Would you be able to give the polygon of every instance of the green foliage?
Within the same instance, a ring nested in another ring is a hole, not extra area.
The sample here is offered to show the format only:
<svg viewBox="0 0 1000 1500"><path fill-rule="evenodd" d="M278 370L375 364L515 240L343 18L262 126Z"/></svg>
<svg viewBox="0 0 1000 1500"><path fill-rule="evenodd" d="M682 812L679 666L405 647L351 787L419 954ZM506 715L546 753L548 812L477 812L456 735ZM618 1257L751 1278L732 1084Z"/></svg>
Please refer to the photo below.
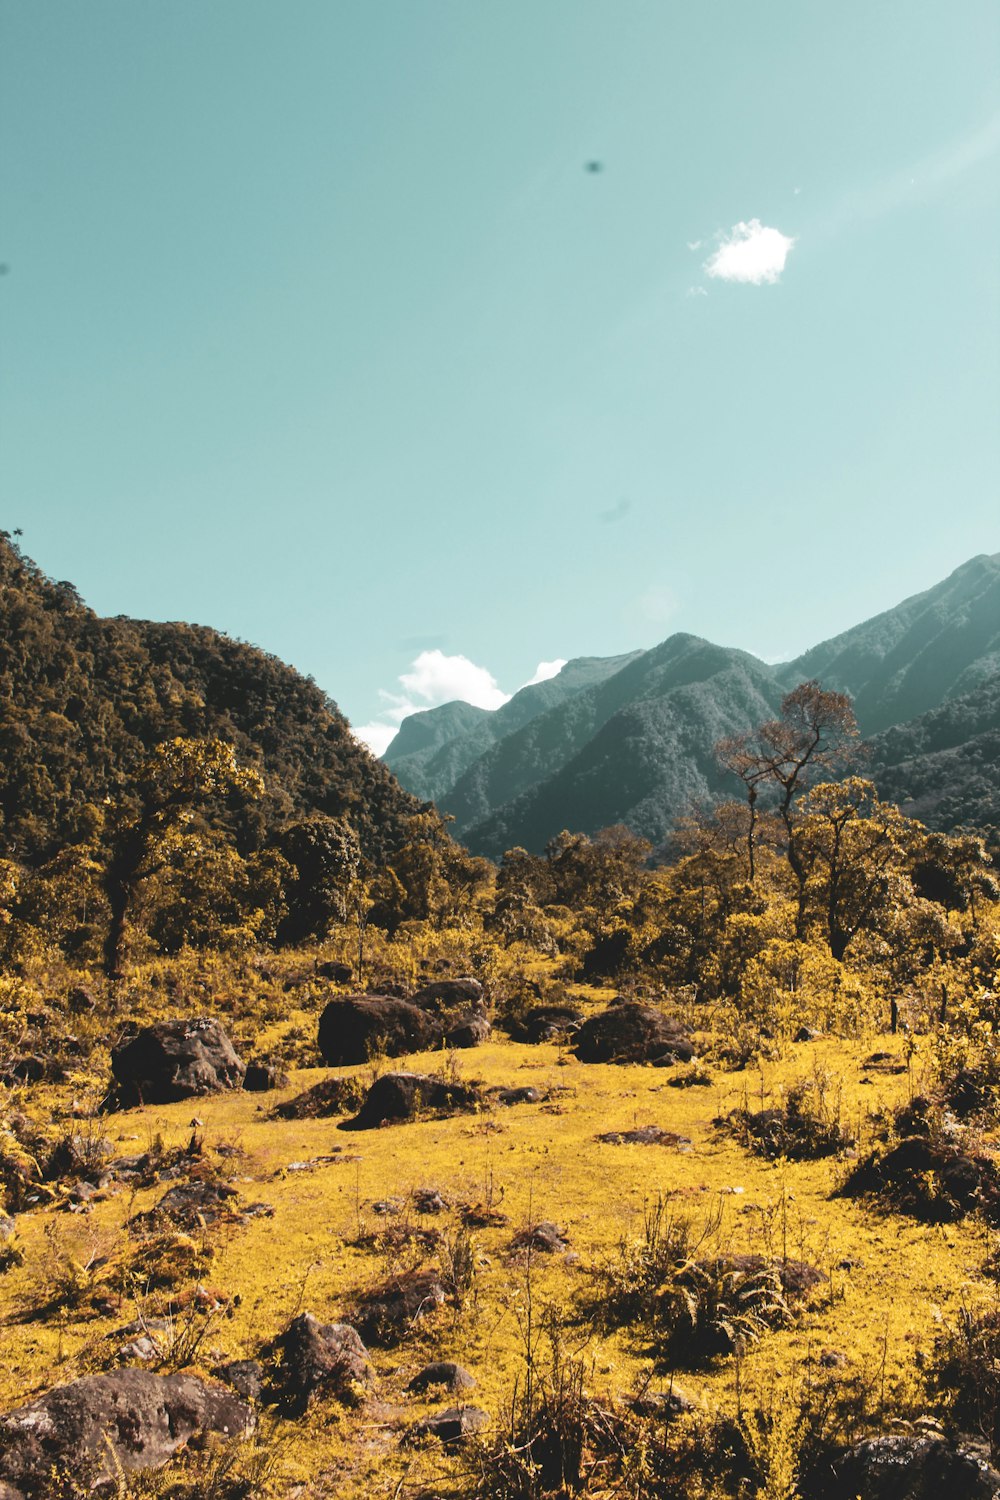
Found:
<svg viewBox="0 0 1000 1500"><path fill-rule="evenodd" d="M7 857L34 868L67 846L92 842L108 797L116 803L129 794L154 747L176 739L222 741L232 747L239 763L261 773L266 791L257 804L220 807L217 820L243 851L264 846L289 819L319 812L351 822L366 857L377 860L398 844L417 803L397 786L389 772L353 739L345 719L314 683L260 650L201 626L100 618L82 604L74 590L48 580L5 534L0 534L0 588L4 603L0 621L0 846Z"/></svg>

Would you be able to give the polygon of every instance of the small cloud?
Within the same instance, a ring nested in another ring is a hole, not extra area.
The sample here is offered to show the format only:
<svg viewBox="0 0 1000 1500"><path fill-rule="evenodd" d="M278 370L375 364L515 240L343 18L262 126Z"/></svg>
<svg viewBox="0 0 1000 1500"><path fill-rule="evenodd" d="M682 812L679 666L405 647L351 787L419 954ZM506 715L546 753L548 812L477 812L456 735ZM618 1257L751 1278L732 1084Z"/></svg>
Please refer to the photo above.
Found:
<svg viewBox="0 0 1000 1500"><path fill-rule="evenodd" d="M793 196L799 196L803 189L799 186L793 187Z"/></svg>
<svg viewBox="0 0 1000 1500"><path fill-rule="evenodd" d="M697 239L692 241L687 242L687 248L693 252L703 247L704 241L700 239Z"/></svg>
<svg viewBox="0 0 1000 1500"><path fill-rule="evenodd" d="M507 701L510 695L503 692L488 669L477 665L463 655L447 655L439 649L421 651L413 663L411 670L401 675L399 680L409 698L415 697L434 705L458 699L482 708L495 709Z"/></svg>
<svg viewBox="0 0 1000 1500"><path fill-rule="evenodd" d="M379 689L379 696L384 706L378 717L370 723L352 730L356 738L368 745L376 755L383 755L394 737L402 721L411 714L457 700L487 709L497 709L511 697L503 691L487 668L480 666L461 654L447 655L439 649L422 650L412 662L410 670L401 674L398 680L402 693Z"/></svg>
<svg viewBox="0 0 1000 1500"><path fill-rule="evenodd" d="M548 680L556 676L567 663L567 659L556 659L551 661L540 661L534 675L522 686L528 687Z"/></svg>
<svg viewBox="0 0 1000 1500"><path fill-rule="evenodd" d="M632 503L630 499L622 498L613 506L603 510L598 513L599 520L605 524L611 524L624 519L631 509Z"/></svg>
<svg viewBox="0 0 1000 1500"><path fill-rule="evenodd" d="M711 257L705 263L704 269L710 277L733 282L756 285L776 283L784 269L787 258L796 241L774 228L763 226L758 218L736 224Z"/></svg>
<svg viewBox="0 0 1000 1500"><path fill-rule="evenodd" d="M692 285L687 289L686 296L690 298L701 296L706 298L708 294L707 289L700 285Z"/></svg>

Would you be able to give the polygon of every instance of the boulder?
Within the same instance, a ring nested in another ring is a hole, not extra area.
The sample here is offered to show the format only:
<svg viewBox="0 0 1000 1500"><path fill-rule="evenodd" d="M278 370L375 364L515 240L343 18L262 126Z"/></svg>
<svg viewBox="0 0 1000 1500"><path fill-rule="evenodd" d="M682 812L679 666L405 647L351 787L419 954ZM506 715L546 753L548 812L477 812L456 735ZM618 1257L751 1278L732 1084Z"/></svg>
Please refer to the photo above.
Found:
<svg viewBox="0 0 1000 1500"><path fill-rule="evenodd" d="M344 1323L322 1324L311 1313L305 1312L295 1317L285 1330L268 1348L267 1353L278 1357L276 1371L270 1390L275 1400L291 1414L301 1415L318 1395L330 1395L347 1405L361 1404L371 1380L371 1369L366 1348L356 1329Z"/></svg>
<svg viewBox="0 0 1000 1500"><path fill-rule="evenodd" d="M365 1062L378 1052L392 1057L435 1047L443 1038L443 1028L437 1018L409 1001L383 995L347 997L331 1001L324 1009L319 1021L318 1046L325 1062L332 1066L352 1065Z"/></svg>
<svg viewBox="0 0 1000 1500"><path fill-rule="evenodd" d="M990 1465L988 1446L972 1442L950 1443L941 1437L912 1434L888 1434L863 1441L848 1449L834 1465L836 1500L941 1500L993 1500L1000 1492L1000 1474Z"/></svg>
<svg viewBox="0 0 1000 1500"><path fill-rule="evenodd" d="M373 1289L360 1300L350 1320L368 1343L383 1346L390 1346L401 1342L427 1313L447 1301L445 1288L436 1272L418 1270L392 1278Z"/></svg>
<svg viewBox="0 0 1000 1500"><path fill-rule="evenodd" d="M243 1090L253 1092L265 1092L283 1088L289 1084L289 1075L278 1064L271 1062L251 1061L247 1066L243 1081Z"/></svg>
<svg viewBox="0 0 1000 1500"><path fill-rule="evenodd" d="M451 1394L457 1394L475 1388L476 1384L474 1377L461 1366L456 1363L448 1361L436 1361L425 1366L409 1381L406 1390L416 1393L422 1393L433 1388L440 1388Z"/></svg>
<svg viewBox="0 0 1000 1500"><path fill-rule="evenodd" d="M417 1423L409 1431L408 1438L435 1438L448 1447L456 1445L483 1431L490 1422L490 1416L480 1408L473 1407L449 1408Z"/></svg>
<svg viewBox="0 0 1000 1500"><path fill-rule="evenodd" d="M316 971L318 977L327 979L336 984L350 984L355 976L351 965L341 961L328 961L318 965Z"/></svg>
<svg viewBox="0 0 1000 1500"><path fill-rule="evenodd" d="M479 1015L486 1016L487 1006L482 985L471 976L453 979L440 979L424 986L411 996L411 1003L423 1010L439 1017Z"/></svg>
<svg viewBox="0 0 1000 1500"><path fill-rule="evenodd" d="M384 1074L372 1084L358 1113L353 1119L342 1122L339 1128L356 1130L372 1128L388 1123L412 1120L425 1111L437 1114L458 1113L473 1110L480 1101L479 1091L472 1085L448 1082L440 1077L411 1073Z"/></svg>
<svg viewBox="0 0 1000 1500"><path fill-rule="evenodd" d="M486 1017L477 1014L469 1017L448 1030L445 1039L448 1046L457 1049L464 1049L477 1046L489 1039L493 1028Z"/></svg>
<svg viewBox="0 0 1000 1500"><path fill-rule="evenodd" d="M131 1368L103 1375L88 1376L55 1388L30 1404L0 1416L0 1481L16 1487L33 1500L52 1495L52 1471L71 1473L75 1481L114 1480L120 1470L127 1472L161 1467L180 1449L203 1433L243 1439L253 1431L254 1417L250 1407L225 1386L187 1374L158 1375L149 1371Z"/></svg>
<svg viewBox="0 0 1000 1500"><path fill-rule="evenodd" d="M567 1242L562 1231L551 1221L543 1221L527 1227L516 1235L511 1243L514 1250L531 1250L549 1254L561 1253L567 1249Z"/></svg>
<svg viewBox="0 0 1000 1500"><path fill-rule="evenodd" d="M576 1032L573 1050L578 1058L585 1063L634 1063L664 1060L690 1060L694 1055L694 1048L678 1022L668 1018L655 1008L636 1002L624 1002L615 1005L583 1022Z"/></svg>
<svg viewBox="0 0 1000 1500"><path fill-rule="evenodd" d="M256 1359L242 1359L230 1361L215 1368L213 1372L216 1378L222 1381L246 1401L257 1403L262 1395L264 1376L263 1365Z"/></svg>
<svg viewBox="0 0 1000 1500"><path fill-rule="evenodd" d="M567 1033L575 1030L583 1020L583 1013L574 1006L565 1004L542 1004L529 1009L521 1016L511 1017L504 1023L509 1035L516 1041L532 1044L552 1041Z"/></svg>
<svg viewBox="0 0 1000 1500"><path fill-rule="evenodd" d="M105 1107L125 1108L146 1103L162 1104L242 1087L245 1069L222 1025L211 1017L186 1021L169 1021L142 1028L133 1036L112 1050L111 1063L114 1082Z"/></svg>

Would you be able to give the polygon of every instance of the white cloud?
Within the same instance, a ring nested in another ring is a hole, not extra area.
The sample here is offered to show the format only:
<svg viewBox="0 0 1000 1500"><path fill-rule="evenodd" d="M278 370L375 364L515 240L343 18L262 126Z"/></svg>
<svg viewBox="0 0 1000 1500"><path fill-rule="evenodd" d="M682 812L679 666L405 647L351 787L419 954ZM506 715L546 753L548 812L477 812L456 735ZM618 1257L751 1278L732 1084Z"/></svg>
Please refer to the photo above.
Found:
<svg viewBox="0 0 1000 1500"><path fill-rule="evenodd" d="M537 684L555 677L567 663L565 659L557 659L550 661L540 661L535 673L523 686L529 686Z"/></svg>
<svg viewBox="0 0 1000 1500"><path fill-rule="evenodd" d="M497 709L510 698L503 692L488 669L477 665L463 655L447 655L438 649L422 651L413 662L411 671L401 675L399 680L409 698L423 699L426 705L436 705L457 699L485 709Z"/></svg>
<svg viewBox="0 0 1000 1500"><path fill-rule="evenodd" d="M362 726L352 726L352 732L355 738L365 744L375 756L380 757L384 754L398 730L396 725L373 722Z"/></svg>
<svg viewBox="0 0 1000 1500"><path fill-rule="evenodd" d="M459 700L486 709L497 709L511 697L503 691L487 668L479 666L462 654L448 655L438 649L420 651L408 670L398 678L402 693L379 689L379 697L384 705L378 717L368 724L353 728L353 734L379 756L384 754L403 720L411 714L449 702Z"/></svg>
<svg viewBox="0 0 1000 1500"><path fill-rule="evenodd" d="M704 269L710 277L733 282L758 285L777 282L796 239L763 224L757 218L735 225L716 251L705 263Z"/></svg>

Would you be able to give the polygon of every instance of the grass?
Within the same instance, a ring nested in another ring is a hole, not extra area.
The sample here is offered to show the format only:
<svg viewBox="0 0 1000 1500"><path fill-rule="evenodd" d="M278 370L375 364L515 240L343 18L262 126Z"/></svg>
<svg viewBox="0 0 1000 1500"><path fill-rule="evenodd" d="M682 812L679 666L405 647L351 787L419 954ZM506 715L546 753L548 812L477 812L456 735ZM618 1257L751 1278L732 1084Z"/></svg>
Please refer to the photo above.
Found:
<svg viewBox="0 0 1000 1500"><path fill-rule="evenodd" d="M166 1184L108 1192L81 1214L43 1203L18 1217L19 1262L0 1275L0 1307L4 1320L0 1407L9 1407L114 1358L110 1334L137 1315L157 1315L200 1282L223 1308L191 1352L197 1367L254 1355L302 1309L335 1322L367 1288L424 1264L442 1271L457 1291L397 1348L373 1352L377 1395L359 1414L322 1402L294 1427L276 1424L283 1477L260 1482L261 1492L304 1497L413 1496L424 1486L467 1484L467 1460L426 1444L403 1446L400 1434L435 1407L404 1388L428 1359L456 1358L478 1379L470 1399L491 1413L501 1434L524 1377L525 1316L561 1319L573 1344L572 1382L611 1407L651 1381L655 1360L634 1329L586 1318L590 1271L621 1256L622 1243L641 1243L651 1205L659 1201L692 1223L715 1222L714 1242L732 1253L809 1261L830 1278L800 1313L730 1358L683 1375L684 1390L704 1411L739 1409L741 1389L765 1368L772 1383L794 1385L823 1349L845 1352L848 1372L877 1370L885 1409L910 1385L915 1362L970 1303L996 1291L979 1271L991 1248L981 1224L924 1225L833 1196L845 1168L833 1158L795 1162L763 1159L713 1128L714 1119L784 1097L805 1074L828 1077L837 1092L838 1120L864 1151L874 1136L870 1113L904 1104L913 1086L910 1075L885 1073L864 1084L863 1058L887 1039L816 1040L744 1073L715 1069L708 1087L674 1088L670 1069L578 1063L557 1045L524 1046L497 1036L448 1065L492 1085L534 1085L551 1100L352 1134L337 1130L337 1118L275 1119L274 1106L323 1080L367 1071L293 1067L289 1087L274 1095L232 1094L112 1115L99 1125L117 1154L185 1149L197 1114L204 1155L249 1200L272 1204L274 1215L189 1236L190 1269L175 1286L144 1285L125 1221L155 1205ZM373 1203L436 1188L450 1206L440 1215L408 1220L442 1230L441 1245L389 1234ZM268 991L269 1025L254 1039L261 1054L297 1028L303 1056L315 1034L316 1002L288 1010ZM568 1253L517 1257L508 1248L518 1224L552 1219L567 1233ZM595 1136L651 1122L691 1139L689 1153L598 1143ZM38 1085L23 1096L33 1117L69 1128L74 1094L72 1085ZM508 1223L461 1230L462 1204L501 1204ZM438 1071L445 1059L436 1052L403 1060L406 1069ZM608 996L574 991L596 1006ZM252 1011L249 994L234 1009Z"/></svg>

